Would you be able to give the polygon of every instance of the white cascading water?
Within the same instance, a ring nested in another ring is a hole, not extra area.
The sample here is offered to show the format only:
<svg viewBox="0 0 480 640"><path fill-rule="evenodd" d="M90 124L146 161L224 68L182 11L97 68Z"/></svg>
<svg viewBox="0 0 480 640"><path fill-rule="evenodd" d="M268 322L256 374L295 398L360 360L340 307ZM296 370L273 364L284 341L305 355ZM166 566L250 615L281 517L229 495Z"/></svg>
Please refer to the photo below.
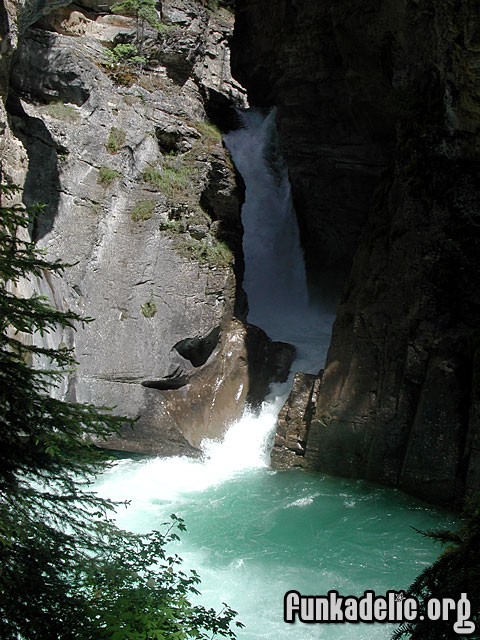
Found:
<svg viewBox="0 0 480 640"><path fill-rule="evenodd" d="M296 217L292 202L286 166L278 150L274 109L266 115L256 109L238 113L243 126L223 137L246 186L245 202L242 209L242 221L244 228L243 248L245 259L245 273L243 286L248 296L249 308L248 321L261 327L271 339L288 342L296 347L297 355L287 382L274 384L259 413L253 413L247 406L241 419L230 426L222 441L205 440L202 444L202 460L181 457L159 458L141 462L123 461L102 478L101 493L115 500L131 500L142 510L154 501L180 501L192 492L202 491L250 470L267 468L275 431L277 416L290 391L295 371L317 373L325 361L333 318L332 312L323 312L309 301L306 273ZM122 525L138 528L138 513L131 518L125 513L122 517Z"/></svg>
<svg viewBox="0 0 480 640"><path fill-rule="evenodd" d="M272 402L266 402L259 416L246 409L242 418L231 426L222 441L206 440L202 443L203 456L201 460L184 457L156 458L141 462L121 461L110 471L103 476L102 487L102 494L116 500L134 500L137 504L142 503L146 504L152 500L178 500L192 492L202 491L235 476L241 472L268 466L268 454L271 447L271 436L282 400L281 396L277 396Z"/></svg>
<svg viewBox="0 0 480 640"><path fill-rule="evenodd" d="M387 640L392 632L391 625L288 625L283 622L283 595L292 588L306 594L325 594L332 588L342 593L360 595L369 588L383 594L388 589L403 589L436 555L431 543L410 528L431 529L441 521L438 514L395 492L362 483L295 471L278 472L268 469L268 458L278 413L289 390L293 373L288 383L273 386L258 416L247 410L241 419L230 427L222 442L204 441L202 461L183 457L140 460L121 460L99 478L95 488L102 496L132 503L117 512L118 524L135 532L158 528L173 512L185 519L187 529L174 551L184 558L185 568L196 568L201 576L202 603L220 610L224 601L237 610L246 628L238 631L238 640L287 640L300 637L304 640ZM266 116L254 111L240 114L244 127L225 136L226 143L246 183L246 200L243 210L245 269L244 287L249 297L249 321L262 327L272 339L289 342L297 347L297 357L291 371L317 372L324 365L334 311L324 305L323 310L309 302L304 265L286 169L276 147L274 111Z"/></svg>
<svg viewBox="0 0 480 640"><path fill-rule="evenodd" d="M296 216L293 206L287 169L278 149L274 109L266 116L260 111L251 110L238 115L244 126L224 136L224 140L246 184L245 202L242 211L244 234L243 246L245 261L245 272L243 286L248 295L249 307L248 321L264 329L271 339L291 343L297 347L297 358L291 370L317 373L324 363L330 339L334 312L331 303L320 306L310 302L305 267Z"/></svg>
<svg viewBox="0 0 480 640"><path fill-rule="evenodd" d="M286 167L279 153L276 137L275 110L266 115L256 109L237 113L244 126L224 136L224 140L245 183L246 191L242 214L244 230L243 247L245 259L245 273L243 286L248 296L249 308L248 321L261 327L271 339L288 342L296 347L297 353L290 378L285 384L274 384L258 415L247 409L240 420L231 425L221 442L208 440L202 442L203 458L201 462L185 458L155 459L138 465L137 478L143 487L148 484L151 488L152 496L141 490L142 500L157 497L167 498L213 485L230 477L238 471L267 466L278 414L290 390L294 371L317 373L325 361L333 317L332 313L323 312L309 301L306 273ZM115 481L108 489L109 496L116 499L139 499L140 495L132 496L130 480L120 481L115 473Z"/></svg>

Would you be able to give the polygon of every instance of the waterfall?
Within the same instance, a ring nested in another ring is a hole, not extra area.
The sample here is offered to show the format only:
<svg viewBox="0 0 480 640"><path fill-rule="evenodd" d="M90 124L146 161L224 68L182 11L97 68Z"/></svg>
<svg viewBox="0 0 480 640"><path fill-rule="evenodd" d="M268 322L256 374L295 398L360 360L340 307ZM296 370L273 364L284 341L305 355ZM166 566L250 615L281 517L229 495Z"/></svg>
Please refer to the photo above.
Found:
<svg viewBox="0 0 480 640"><path fill-rule="evenodd" d="M152 501L169 501L182 499L190 494L204 491L256 469L266 468L268 464L268 455L271 447L270 438L280 406L278 402L266 402L259 416L246 410L242 418L232 425L222 441L204 440L202 444L203 455L201 460L185 457L156 458L135 462L129 459L118 462L111 471L104 473L102 480L102 494L116 500L131 500L138 504L148 504Z"/></svg>
<svg viewBox="0 0 480 640"><path fill-rule="evenodd" d="M440 515L393 490L347 480L293 470L278 472L268 468L268 457L278 412L289 389L288 384L273 385L258 416L247 409L241 419L230 427L222 442L204 441L202 460L180 457L119 461L98 479L96 488L102 496L131 502L127 509L118 509L117 520L122 527L138 532L160 527L172 512L185 519L187 530L172 551L184 558L185 566L199 570L202 580L200 601L219 610L225 601L239 612L239 618L247 627L238 631L238 640L288 640L300 634L303 640L388 640L393 625L286 625L283 620L282 602L285 592L294 588L306 594L327 594L330 589L338 589L341 593L360 595L368 588L379 592L406 587L437 553L432 541L421 537L411 528L430 529L439 524ZM287 173L276 143L275 113L242 112L243 127L224 137L247 186L243 215L246 268L244 286L249 298L249 321L262 327L272 339L286 341L297 346L297 357L292 370L315 372L324 364L334 310L310 300L295 214L292 204Z"/></svg>
<svg viewBox="0 0 480 640"><path fill-rule="evenodd" d="M243 247L245 259L245 276L243 285L248 295L249 308L248 321L261 327L273 340L289 342L297 348L297 356L287 383L273 385L259 413L255 414L247 408L241 419L230 426L222 441L205 440L202 444L202 461L185 458L154 459L148 462L128 463L129 475L124 468L120 477L136 476L120 483L117 472L112 485L114 492L110 497L117 499L149 500L154 497L166 499L215 486L249 470L267 467L274 436L277 416L290 390L294 371L316 372L323 366L329 344L333 314L330 308L313 303L309 298L307 279L296 216L292 201L287 169L279 150L275 122L275 109L266 114L258 110L239 111L242 127L225 135L225 142L245 182L246 194L242 212L244 231ZM149 479L150 493L144 489L143 476ZM133 486L141 487L139 494L131 495Z"/></svg>
<svg viewBox="0 0 480 640"><path fill-rule="evenodd" d="M258 110L238 111L242 127L225 135L224 140L245 183L246 191L242 214L244 231L243 248L245 260L245 273L243 286L248 296L249 308L248 321L262 328L271 339L292 343L297 349L297 357L292 370L316 373L324 364L330 340L333 311L330 306L313 303L309 297L306 273L295 210L293 206L287 169L279 150L275 120L276 114L274 108L266 115Z"/></svg>

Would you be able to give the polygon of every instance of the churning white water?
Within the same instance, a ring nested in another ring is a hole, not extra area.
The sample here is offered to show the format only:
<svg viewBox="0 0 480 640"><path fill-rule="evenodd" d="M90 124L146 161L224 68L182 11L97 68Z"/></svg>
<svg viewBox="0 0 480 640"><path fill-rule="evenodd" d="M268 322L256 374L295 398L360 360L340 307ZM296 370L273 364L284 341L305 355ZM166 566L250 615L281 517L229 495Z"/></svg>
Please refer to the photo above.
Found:
<svg viewBox="0 0 480 640"><path fill-rule="evenodd" d="M411 529L432 529L443 519L438 512L397 492L360 481L350 481L294 471L275 472L268 468L268 458L278 412L288 391L288 385L276 385L258 416L247 410L241 420L231 426L223 441L203 443L203 461L184 458L121 460L98 480L97 489L103 496L132 502L128 508L118 510L119 525L138 532L158 528L173 512L184 519L188 530L174 551L184 558L186 568L197 568L202 578L202 603L220 609L225 601L236 610L246 627L238 632L239 640L284 640L298 638L305 640L386 640L392 629L383 624L367 625L289 625L283 622L283 596L287 590L297 589L300 593L323 595L334 588L344 595L362 595L367 588L383 594L389 589L404 589L436 555L432 542ZM241 114L244 127L224 137L246 184L246 201L243 209L245 269L245 287L249 300L249 321L262 327L272 339L289 342L298 348L294 369L315 373L324 365L333 317L333 309L310 302L295 213L291 201L287 172L276 145L274 111L267 116L255 111Z"/></svg>
<svg viewBox="0 0 480 640"><path fill-rule="evenodd" d="M381 594L407 587L437 554L432 542L411 529L430 529L450 522L436 511L395 491L374 486L362 481L351 481L295 471L275 472L266 467L265 439L275 420L275 414L270 419L245 417L229 431L223 443L211 443L206 449L205 461L184 458L154 459L138 461L122 460L100 478L97 487L103 496L132 502L127 509L119 509L117 518L120 525L135 532L161 528L173 512L184 519L188 530L170 551L183 557L185 568L195 568L201 574L201 603L220 609L225 601L235 608L246 628L238 631L238 640L315 640L388 640L393 625L299 625L288 625L283 622L283 595L294 588L302 593L324 595L333 588L345 595L361 595L370 588ZM253 428L253 433L244 433L245 426Z"/></svg>

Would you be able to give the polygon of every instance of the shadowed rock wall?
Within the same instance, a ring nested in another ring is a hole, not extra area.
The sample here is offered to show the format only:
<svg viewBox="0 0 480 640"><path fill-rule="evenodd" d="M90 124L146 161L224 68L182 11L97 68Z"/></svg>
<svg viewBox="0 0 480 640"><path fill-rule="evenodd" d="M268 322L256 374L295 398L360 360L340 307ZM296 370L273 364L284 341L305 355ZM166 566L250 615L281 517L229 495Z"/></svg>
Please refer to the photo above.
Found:
<svg viewBox="0 0 480 640"><path fill-rule="evenodd" d="M277 105L278 125L283 153L289 168L292 190L308 264L313 269L334 265L348 270L362 228L366 220L369 202L381 171L390 163L394 144L394 121L389 96L391 90L393 33L397 28L403 3L396 1L361 0L345 2L330 0L311 2L304 0L244 1L238 3L232 50L233 74L248 88L250 102L257 106Z"/></svg>
<svg viewBox="0 0 480 640"><path fill-rule="evenodd" d="M480 240L480 7L474 0L331 2L245 0L240 3L234 46L235 71L251 92L254 103L277 104L281 138L293 185L310 264L317 268L334 259L334 246L345 260L355 258L337 315L325 371L309 423L303 466L335 474L367 478L396 486L429 500L450 504L480 488L479 378Z"/></svg>

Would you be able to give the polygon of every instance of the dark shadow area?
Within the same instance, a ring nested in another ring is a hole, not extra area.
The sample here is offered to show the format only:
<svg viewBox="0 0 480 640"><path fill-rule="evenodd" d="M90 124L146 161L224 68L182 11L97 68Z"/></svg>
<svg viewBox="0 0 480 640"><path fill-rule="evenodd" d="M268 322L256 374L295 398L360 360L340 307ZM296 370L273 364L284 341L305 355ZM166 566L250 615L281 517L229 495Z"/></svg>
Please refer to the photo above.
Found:
<svg viewBox="0 0 480 640"><path fill-rule="evenodd" d="M208 119L218 127L222 133L238 129L243 125L231 99L212 88L206 87L202 84L201 91Z"/></svg>
<svg viewBox="0 0 480 640"><path fill-rule="evenodd" d="M10 116L11 126L13 132L22 142L27 152L28 158L28 169L23 190L23 201L26 206L32 206L40 203L45 205L41 214L36 218L32 232L32 239L36 241L42 238L52 230L59 203L59 191L60 187L58 165L58 155L68 151L56 144L45 125L41 119L28 116L25 112L18 97L10 91L6 104L6 109Z"/></svg>
<svg viewBox="0 0 480 640"><path fill-rule="evenodd" d="M197 34L192 33L180 26L171 26L167 31L160 33L154 45L149 51L149 62L156 62L165 67L168 78L174 82L177 86L182 86L192 77L195 64L199 56L203 55L204 44L202 38Z"/></svg>
<svg viewBox="0 0 480 640"><path fill-rule="evenodd" d="M173 348L184 358L191 362L192 365L197 368L205 364L217 345L218 345L220 333L220 327L218 326L213 329L204 337L187 338L177 343Z"/></svg>
<svg viewBox="0 0 480 640"><path fill-rule="evenodd" d="M177 367L171 374L160 379L154 380L146 380L141 383L144 387L162 390L169 390L178 389L188 384L189 380L189 376L185 374L181 367Z"/></svg>
<svg viewBox="0 0 480 640"><path fill-rule="evenodd" d="M215 234L218 240L225 243L234 255L233 269L235 274L236 284L235 306L234 313L237 318L245 320L248 313L248 305L247 298L242 286L245 268L243 250L243 226L241 218L241 210L245 201L245 183L240 173L233 162L236 186L233 199L228 182L229 178L225 176L225 168L223 160L218 162L212 156L211 160L211 169L208 175L205 187L200 198L200 205L213 221L219 221ZM203 99L208 120L213 124L223 133L240 128L242 124L237 112L231 99L215 90L202 85L200 89Z"/></svg>
<svg viewBox="0 0 480 640"><path fill-rule="evenodd" d="M119 450L113 449L108 449L108 456L115 460L128 460L141 461L151 459L153 456L153 454L145 454ZM96 449L105 450L104 448L97 444L93 445Z"/></svg>
<svg viewBox="0 0 480 640"><path fill-rule="evenodd" d="M259 409L267 394L271 383L276 382L286 382L296 352L295 346L286 343L270 340L262 329L254 325L248 325L248 330L244 340L248 356L248 367L250 386L246 402L253 407Z"/></svg>
<svg viewBox="0 0 480 640"><path fill-rule="evenodd" d="M155 127L155 136L157 140L160 151L164 154L178 154L181 150L181 144L184 139L183 134L179 131L169 131L165 130L160 127Z"/></svg>
<svg viewBox="0 0 480 640"><path fill-rule="evenodd" d="M350 264L344 267L340 266L332 267L325 267L319 270L307 269L307 282L310 302L316 305L327 313L332 314L336 314L336 307L342 299L350 273Z"/></svg>
<svg viewBox="0 0 480 640"><path fill-rule="evenodd" d="M202 208L216 224L215 237L226 244L234 256L233 268L236 280L235 315L241 319L245 319L248 312L248 306L245 293L242 287L244 272L244 259L242 243L243 239L243 227L241 217L241 209L245 200L245 185L242 177L234 166L236 186L232 194L229 174L225 172L225 164L223 159L217 161L213 156L210 161L212 165L207 177L206 185L200 197L200 204Z"/></svg>
<svg viewBox="0 0 480 640"><path fill-rule="evenodd" d="M9 29L9 24L8 15L4 6L4 3L0 3L0 39L2 43L6 41L6 37L8 33ZM8 83L8 65L4 64L1 66L0 77L0 90L2 93L2 95L6 95L7 91Z"/></svg>
<svg viewBox="0 0 480 640"><path fill-rule="evenodd" d="M58 46L58 35L41 29L31 27L22 39L13 59L10 83L17 95L28 100L48 104L55 101L74 104L81 106L89 98L90 90L84 79L91 77L91 63L76 56L74 52L67 49L63 49Z"/></svg>

